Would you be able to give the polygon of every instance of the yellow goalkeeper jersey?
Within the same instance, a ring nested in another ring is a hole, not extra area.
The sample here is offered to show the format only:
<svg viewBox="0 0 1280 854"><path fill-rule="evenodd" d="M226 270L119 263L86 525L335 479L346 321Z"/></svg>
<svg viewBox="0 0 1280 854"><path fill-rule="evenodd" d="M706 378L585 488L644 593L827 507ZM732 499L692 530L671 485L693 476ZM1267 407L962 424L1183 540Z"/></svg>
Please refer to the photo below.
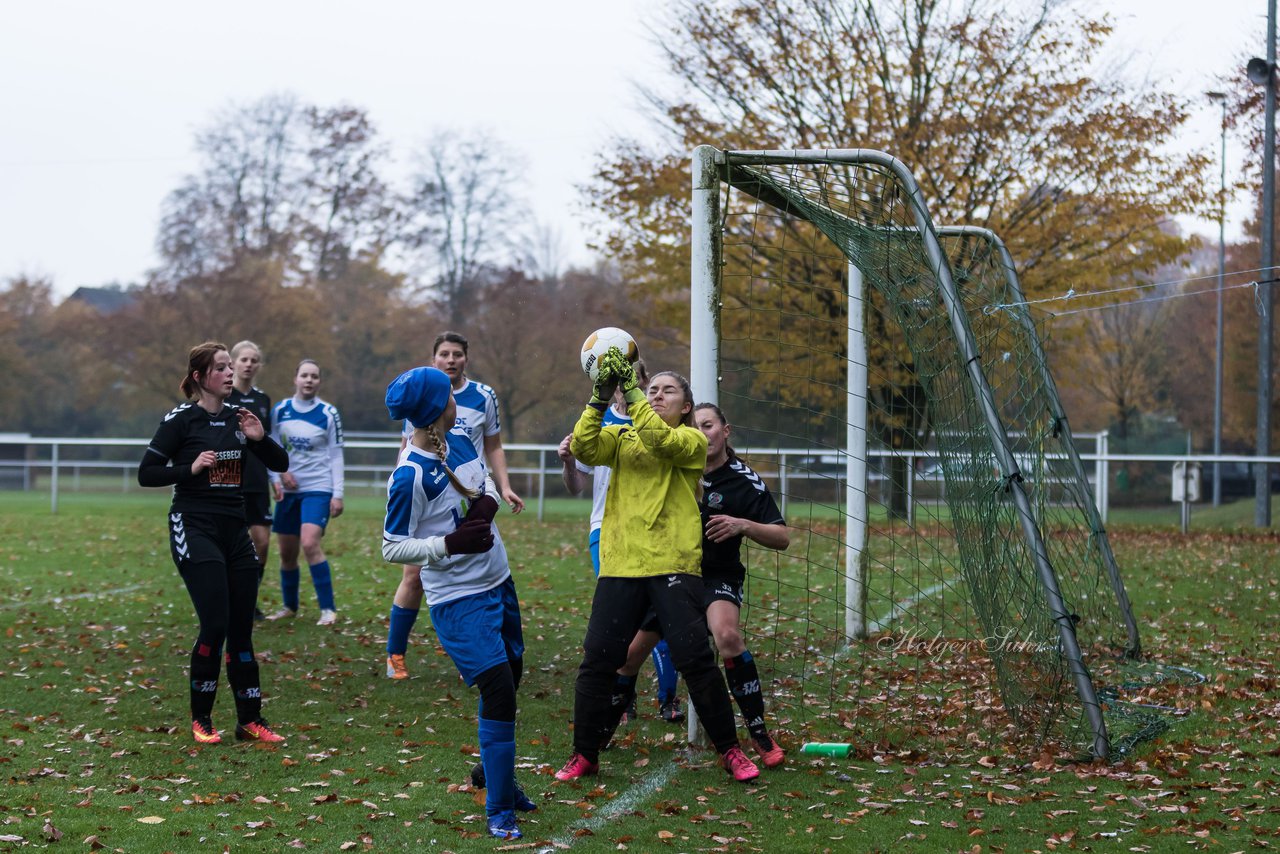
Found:
<svg viewBox="0 0 1280 854"><path fill-rule="evenodd" d="M600 576L605 577L646 577L678 573L700 575L702 530L696 490L706 462L707 439L698 429L686 426L670 427L654 411L645 399L628 406L634 424L602 427L603 412L588 405L573 430L570 450L585 465L605 465L613 468L606 498L600 545Z"/></svg>

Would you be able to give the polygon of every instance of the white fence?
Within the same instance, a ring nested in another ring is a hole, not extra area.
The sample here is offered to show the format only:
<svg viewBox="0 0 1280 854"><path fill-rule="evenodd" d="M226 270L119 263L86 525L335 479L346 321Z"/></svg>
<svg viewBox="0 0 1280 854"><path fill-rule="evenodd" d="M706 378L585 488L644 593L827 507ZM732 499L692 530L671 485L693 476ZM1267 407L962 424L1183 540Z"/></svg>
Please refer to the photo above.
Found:
<svg viewBox="0 0 1280 854"><path fill-rule="evenodd" d="M93 477L95 488L101 489L103 478L119 477L121 492L136 490L136 467L149 440L129 438L78 438L34 437L23 434L0 434L0 487L29 490L47 488L37 478L47 477L51 513L57 513L60 494L68 489L79 492L83 480ZM739 448L761 474L777 485L784 507L796 481L830 481L835 502L841 501L847 456L834 450ZM1092 462L1091 487L1104 522L1109 512L1112 464L1155 463L1171 471L1174 463L1200 464L1204 475L1199 488L1202 502L1211 494L1212 463L1243 467L1260 462L1280 465L1280 457L1181 454L1175 455L1109 454L1106 433L1094 435L1095 452L1080 454L1086 464ZM505 444L512 481L525 488L516 488L542 519L550 479L553 494L560 494L561 465L554 444ZM394 465L400 439L388 438L349 438L345 445L348 452L347 481L348 491L367 488L380 494ZM869 449L870 458L909 458L908 507L913 490L921 483L932 483L942 490L941 474L927 464L938 456L931 450L907 451ZM871 471L871 485L885 480L884 475Z"/></svg>

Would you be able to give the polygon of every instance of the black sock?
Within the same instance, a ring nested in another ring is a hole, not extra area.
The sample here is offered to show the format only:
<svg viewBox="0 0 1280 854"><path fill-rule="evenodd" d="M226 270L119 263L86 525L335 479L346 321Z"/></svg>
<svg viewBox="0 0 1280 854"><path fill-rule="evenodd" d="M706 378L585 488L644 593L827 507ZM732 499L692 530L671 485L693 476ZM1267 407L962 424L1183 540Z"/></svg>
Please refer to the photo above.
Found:
<svg viewBox="0 0 1280 854"><path fill-rule="evenodd" d="M764 703L757 668L749 651L744 651L740 656L724 659L724 667L730 691L736 700L744 719L745 724L753 739L772 747L764 719Z"/></svg>
<svg viewBox="0 0 1280 854"><path fill-rule="evenodd" d="M192 651L190 661L190 705L193 719L206 719L210 717L216 697L220 672L219 650L206 643L197 640Z"/></svg>
<svg viewBox="0 0 1280 854"><path fill-rule="evenodd" d="M603 748L610 743L621 721L621 717L636 700L636 689L635 678L618 675L610 697L610 705L606 721L605 736L601 741L600 747Z"/></svg>

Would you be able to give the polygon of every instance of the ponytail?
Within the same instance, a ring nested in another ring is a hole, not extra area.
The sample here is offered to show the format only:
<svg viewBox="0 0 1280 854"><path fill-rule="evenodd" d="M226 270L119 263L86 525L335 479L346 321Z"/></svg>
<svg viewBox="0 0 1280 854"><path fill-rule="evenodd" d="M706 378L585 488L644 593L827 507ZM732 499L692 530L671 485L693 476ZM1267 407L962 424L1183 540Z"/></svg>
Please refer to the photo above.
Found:
<svg viewBox="0 0 1280 854"><path fill-rule="evenodd" d="M198 396L200 389L200 384L196 377L196 373L203 377L207 376L212 365L216 353L227 350L226 346L219 342L207 341L192 348L189 353L187 371L180 385L180 391L184 398L189 400Z"/></svg>
<svg viewBox="0 0 1280 854"><path fill-rule="evenodd" d="M442 467L454 488L471 502L483 496L484 492L483 485L475 490L469 489L463 485L456 475L447 465L448 453L448 446L433 424L423 428L415 428L422 430L433 447Z"/></svg>

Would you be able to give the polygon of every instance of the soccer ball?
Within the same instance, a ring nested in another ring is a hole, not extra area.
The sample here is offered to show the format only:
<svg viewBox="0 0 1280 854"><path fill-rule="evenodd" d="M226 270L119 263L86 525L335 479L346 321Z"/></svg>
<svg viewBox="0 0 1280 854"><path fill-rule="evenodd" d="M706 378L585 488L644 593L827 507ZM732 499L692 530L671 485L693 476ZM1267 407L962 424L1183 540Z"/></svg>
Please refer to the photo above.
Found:
<svg viewBox="0 0 1280 854"><path fill-rule="evenodd" d="M592 332L583 343L580 356L583 370L593 382L597 379L599 360L612 347L617 347L632 364L638 359L638 346L630 334L620 328L612 327L605 327Z"/></svg>

